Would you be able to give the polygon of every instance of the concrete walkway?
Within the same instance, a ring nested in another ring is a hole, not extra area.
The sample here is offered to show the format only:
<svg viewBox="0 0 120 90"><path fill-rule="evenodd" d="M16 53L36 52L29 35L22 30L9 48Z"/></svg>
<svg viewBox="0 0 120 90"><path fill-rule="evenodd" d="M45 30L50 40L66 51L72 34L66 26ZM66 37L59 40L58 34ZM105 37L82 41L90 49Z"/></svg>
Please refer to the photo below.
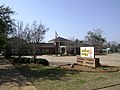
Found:
<svg viewBox="0 0 120 90"><path fill-rule="evenodd" d="M107 87L103 89L97 89L100 90L120 90L120 85L115 85L117 86L113 86Z"/></svg>
<svg viewBox="0 0 120 90"><path fill-rule="evenodd" d="M5 59L0 56L0 90L37 90L31 83L26 80L26 78L19 73L12 64L10 64L8 60Z"/></svg>

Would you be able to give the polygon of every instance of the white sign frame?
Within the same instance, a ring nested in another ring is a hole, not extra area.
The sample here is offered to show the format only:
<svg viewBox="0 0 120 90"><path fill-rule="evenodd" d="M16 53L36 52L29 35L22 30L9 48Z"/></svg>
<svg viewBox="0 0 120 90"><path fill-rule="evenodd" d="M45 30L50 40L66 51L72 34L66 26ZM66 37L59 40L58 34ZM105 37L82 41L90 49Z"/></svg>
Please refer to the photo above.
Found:
<svg viewBox="0 0 120 90"><path fill-rule="evenodd" d="M94 51L94 47L80 47L80 51L81 57L91 58L95 58Z"/></svg>

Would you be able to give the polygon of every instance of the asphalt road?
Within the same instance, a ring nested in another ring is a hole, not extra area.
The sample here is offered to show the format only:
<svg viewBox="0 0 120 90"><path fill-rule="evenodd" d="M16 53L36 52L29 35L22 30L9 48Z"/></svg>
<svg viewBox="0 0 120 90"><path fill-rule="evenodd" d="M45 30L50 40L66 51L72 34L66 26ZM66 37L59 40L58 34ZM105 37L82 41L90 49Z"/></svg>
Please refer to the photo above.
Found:
<svg viewBox="0 0 120 90"><path fill-rule="evenodd" d="M50 65L55 65L68 64L76 63L76 56L50 56L45 55L41 56L37 56L37 58L42 58L47 59L50 63ZM98 55L94 57L99 58L100 58L100 63L105 65L114 66L120 66L120 54L110 54L106 55Z"/></svg>

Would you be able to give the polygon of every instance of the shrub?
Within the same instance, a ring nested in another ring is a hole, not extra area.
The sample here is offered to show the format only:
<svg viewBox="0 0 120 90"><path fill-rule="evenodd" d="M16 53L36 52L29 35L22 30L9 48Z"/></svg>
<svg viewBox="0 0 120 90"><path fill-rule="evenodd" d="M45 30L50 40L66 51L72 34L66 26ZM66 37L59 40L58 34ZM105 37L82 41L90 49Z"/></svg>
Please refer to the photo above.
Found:
<svg viewBox="0 0 120 90"><path fill-rule="evenodd" d="M21 64L25 64L26 62L26 58L24 57L22 58L20 58L19 63Z"/></svg>
<svg viewBox="0 0 120 90"><path fill-rule="evenodd" d="M37 59L35 60L37 64L41 64L45 66L49 66L49 64L48 60L44 59Z"/></svg>
<svg viewBox="0 0 120 90"><path fill-rule="evenodd" d="M49 66L49 64L48 60L44 59L35 59L34 61L34 59L22 57L23 58L18 59L20 58L14 58L13 60L13 64L31 64L29 63L40 64L45 66Z"/></svg>
<svg viewBox="0 0 120 90"><path fill-rule="evenodd" d="M14 58L13 60L13 64L15 64L19 62L19 59L18 58Z"/></svg>
<svg viewBox="0 0 120 90"><path fill-rule="evenodd" d="M32 62L31 58L26 58L25 61L26 64L28 64L32 63L31 60Z"/></svg>
<svg viewBox="0 0 120 90"><path fill-rule="evenodd" d="M31 58L27 58L23 57L22 58L18 59L20 58L14 58L13 60L13 64L30 64L31 62Z"/></svg>

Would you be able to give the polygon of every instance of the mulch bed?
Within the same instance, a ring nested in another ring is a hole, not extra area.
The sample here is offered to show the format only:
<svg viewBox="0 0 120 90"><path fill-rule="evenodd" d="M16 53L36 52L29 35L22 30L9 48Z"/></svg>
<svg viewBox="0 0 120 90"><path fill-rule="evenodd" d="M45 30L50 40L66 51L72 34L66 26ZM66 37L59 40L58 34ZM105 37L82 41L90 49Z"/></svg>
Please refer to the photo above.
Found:
<svg viewBox="0 0 120 90"><path fill-rule="evenodd" d="M57 67L68 70L72 70L84 72L99 72L103 73L110 72L115 72L119 71L119 68L114 66L102 66L94 68L95 67L91 67L80 65L76 65L78 64L74 65L73 69L72 67L71 69L71 65L61 65Z"/></svg>

